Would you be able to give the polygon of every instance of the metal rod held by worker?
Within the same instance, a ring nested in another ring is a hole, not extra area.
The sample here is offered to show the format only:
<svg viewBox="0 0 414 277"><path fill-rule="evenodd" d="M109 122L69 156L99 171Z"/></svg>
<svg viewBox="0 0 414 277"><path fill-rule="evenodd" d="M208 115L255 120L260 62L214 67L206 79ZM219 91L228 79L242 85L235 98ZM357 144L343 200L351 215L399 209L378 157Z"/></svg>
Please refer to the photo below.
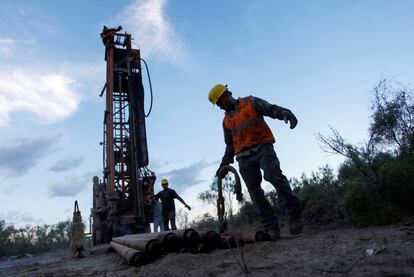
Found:
<svg viewBox="0 0 414 277"><path fill-rule="evenodd" d="M221 235L227 228L227 223L225 219L225 208L223 192L222 187L222 181L226 175L230 172L234 173L235 178L234 193L236 194L236 198L240 203L243 199L243 197L240 178L238 174L236 169L233 167L228 165L221 167L221 168L218 174L217 185L218 198L217 199L217 213L219 224L219 231Z"/></svg>

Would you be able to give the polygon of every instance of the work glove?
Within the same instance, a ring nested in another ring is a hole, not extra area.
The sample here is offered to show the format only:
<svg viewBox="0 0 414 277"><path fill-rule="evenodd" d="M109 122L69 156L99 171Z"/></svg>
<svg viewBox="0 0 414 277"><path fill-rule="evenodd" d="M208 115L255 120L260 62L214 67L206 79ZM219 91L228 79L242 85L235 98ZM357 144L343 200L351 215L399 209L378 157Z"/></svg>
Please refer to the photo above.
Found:
<svg viewBox="0 0 414 277"><path fill-rule="evenodd" d="M294 129L296 126L298 122L298 121L294 114L289 110L285 110L282 112L282 116L285 123L288 123L289 120L290 125L290 129Z"/></svg>
<svg viewBox="0 0 414 277"><path fill-rule="evenodd" d="M216 175L218 178L220 170L225 166L230 165L228 164L220 164L220 165L216 172Z"/></svg>

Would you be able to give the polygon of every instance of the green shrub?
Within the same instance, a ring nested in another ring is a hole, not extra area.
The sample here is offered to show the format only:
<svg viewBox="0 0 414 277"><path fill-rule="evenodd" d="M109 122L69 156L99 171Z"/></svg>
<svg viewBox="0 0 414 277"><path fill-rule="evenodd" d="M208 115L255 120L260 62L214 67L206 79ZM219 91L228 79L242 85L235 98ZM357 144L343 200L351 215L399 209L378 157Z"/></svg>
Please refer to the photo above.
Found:
<svg viewBox="0 0 414 277"><path fill-rule="evenodd" d="M253 223L259 219L257 213L257 212L252 202L248 201L244 201L238 212L237 212L229 222L229 225L236 226L249 225Z"/></svg>
<svg viewBox="0 0 414 277"><path fill-rule="evenodd" d="M202 215L195 218L190 224L190 228L193 228L199 230L214 230L218 229L219 225L219 224L218 220L208 213L206 213Z"/></svg>
<svg viewBox="0 0 414 277"><path fill-rule="evenodd" d="M34 254L40 253L51 250L66 248L69 246L71 223L70 221L59 222L57 225L52 225L34 226L36 227L27 226L22 228L16 229L11 225L7 227L5 221L0 220L0 257L3 256L18 255L27 253Z"/></svg>
<svg viewBox="0 0 414 277"><path fill-rule="evenodd" d="M338 193L339 189L338 182L332 170L329 166L321 167L317 172L313 172L309 178L305 175L301 175L301 179L293 179L291 183L293 187L293 191L298 195L302 206L304 220L308 223L322 225L326 225L338 219L343 219L343 206L341 200L341 198Z"/></svg>
<svg viewBox="0 0 414 277"><path fill-rule="evenodd" d="M394 223L401 220L402 214L400 210L390 202L385 202L373 192L373 188L366 184L355 183L349 185L345 197L345 207L347 215L355 226L361 227L375 225L381 225Z"/></svg>
<svg viewBox="0 0 414 277"><path fill-rule="evenodd" d="M383 188L384 196L385 200L396 205L400 209L409 214L414 214L414 203L413 199L414 193L414 157L409 155L396 158L392 163L390 163L383 175Z"/></svg>

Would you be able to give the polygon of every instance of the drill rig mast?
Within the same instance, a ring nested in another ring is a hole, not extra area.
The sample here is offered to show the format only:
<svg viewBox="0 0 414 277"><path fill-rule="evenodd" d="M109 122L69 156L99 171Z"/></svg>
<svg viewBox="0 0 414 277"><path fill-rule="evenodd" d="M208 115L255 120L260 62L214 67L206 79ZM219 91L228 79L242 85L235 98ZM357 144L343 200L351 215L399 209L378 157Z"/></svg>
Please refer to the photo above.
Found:
<svg viewBox="0 0 414 277"><path fill-rule="evenodd" d="M93 228L92 233L94 245L109 242L113 236L117 236L134 233L150 232L149 224L152 220L152 210L151 199L154 193L153 186L156 178L153 172L148 169L148 155L145 122L144 101L144 90L142 82L142 74L140 50L131 48L131 35L127 33L121 33L122 26L115 28L104 28L101 34L102 40L105 47L105 56L107 72L106 82L102 95L106 87L106 107L104 115L103 166L103 183L95 176L93 180Z"/></svg>

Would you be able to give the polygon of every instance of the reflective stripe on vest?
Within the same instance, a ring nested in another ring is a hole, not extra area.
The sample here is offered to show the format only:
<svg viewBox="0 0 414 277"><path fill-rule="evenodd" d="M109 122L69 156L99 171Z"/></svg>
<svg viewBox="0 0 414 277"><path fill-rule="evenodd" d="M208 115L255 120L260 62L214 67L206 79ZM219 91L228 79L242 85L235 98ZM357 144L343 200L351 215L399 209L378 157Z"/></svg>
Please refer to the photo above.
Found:
<svg viewBox="0 0 414 277"><path fill-rule="evenodd" d="M224 123L227 129L231 130L235 154L237 154L243 150L243 148L248 148L261 143L266 142L274 143L274 138L270 129L264 120L263 116L257 113L254 109L252 103L252 96L240 99L235 112L231 112L225 115L224 119Z"/></svg>

